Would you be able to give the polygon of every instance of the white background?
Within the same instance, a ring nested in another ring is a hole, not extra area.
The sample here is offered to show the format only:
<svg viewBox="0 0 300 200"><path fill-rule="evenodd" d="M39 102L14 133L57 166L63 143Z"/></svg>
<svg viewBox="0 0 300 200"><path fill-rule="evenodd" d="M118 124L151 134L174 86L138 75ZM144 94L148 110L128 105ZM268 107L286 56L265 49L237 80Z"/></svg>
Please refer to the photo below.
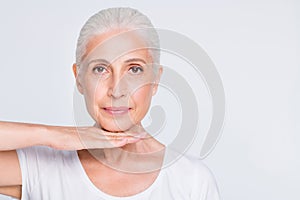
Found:
<svg viewBox="0 0 300 200"><path fill-rule="evenodd" d="M208 1L166 1L154 3L149 1L102 1L98 0L82 1L22 1L12 0L0 3L0 24L1 28L0 39L0 120L66 125L73 125L73 108L72 99L74 82L71 70L71 66L74 61L75 45L79 30L88 17L103 8L117 6L128 6L137 8L148 16L156 27L170 29L181 33L191 38L203 47L214 62L222 78L226 95L226 119L222 135L215 149L205 160L215 175L223 199L228 200L281 200L285 199L292 200L300 199L299 187L300 175L300 105L300 35L300 5L297 1L285 0Z"/></svg>

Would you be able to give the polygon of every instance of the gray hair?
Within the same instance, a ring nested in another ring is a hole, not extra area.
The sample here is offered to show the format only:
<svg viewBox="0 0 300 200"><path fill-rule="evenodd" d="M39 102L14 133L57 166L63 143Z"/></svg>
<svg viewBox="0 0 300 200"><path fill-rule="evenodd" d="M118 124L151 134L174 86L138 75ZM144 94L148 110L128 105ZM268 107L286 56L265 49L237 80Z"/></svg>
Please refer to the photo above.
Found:
<svg viewBox="0 0 300 200"><path fill-rule="evenodd" d="M90 17L81 29L79 37L77 41L76 56L76 63L79 68L81 62L86 51L86 47L90 39L95 36L104 33L113 29L117 29L136 30L142 33L140 35L144 40L150 48L149 47L149 52L153 60L154 66L160 62L160 50L159 52L160 45L159 38L157 32L151 22L149 18L137 10L135 9L124 7L117 8L110 8L102 10Z"/></svg>

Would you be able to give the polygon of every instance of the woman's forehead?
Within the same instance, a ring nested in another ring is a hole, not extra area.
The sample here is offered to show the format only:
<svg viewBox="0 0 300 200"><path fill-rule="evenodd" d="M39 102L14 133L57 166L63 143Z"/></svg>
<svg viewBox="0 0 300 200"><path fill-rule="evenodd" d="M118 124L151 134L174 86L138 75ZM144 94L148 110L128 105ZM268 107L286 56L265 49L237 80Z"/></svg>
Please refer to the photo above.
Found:
<svg viewBox="0 0 300 200"><path fill-rule="evenodd" d="M104 59L109 62L113 62L117 59L129 59L133 57L137 57L143 59L147 62L150 58L148 48L146 42L142 38L142 37L137 34L137 32L132 31L128 32L110 32L98 35L92 38L88 44L86 52L83 58L84 63L88 62L93 59Z"/></svg>

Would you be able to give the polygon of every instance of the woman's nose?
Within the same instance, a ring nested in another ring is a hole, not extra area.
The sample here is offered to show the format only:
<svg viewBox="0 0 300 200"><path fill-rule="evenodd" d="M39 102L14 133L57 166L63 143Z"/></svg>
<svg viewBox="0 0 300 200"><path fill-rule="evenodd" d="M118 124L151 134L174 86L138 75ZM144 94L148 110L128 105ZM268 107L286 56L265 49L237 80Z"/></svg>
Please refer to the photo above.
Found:
<svg viewBox="0 0 300 200"><path fill-rule="evenodd" d="M108 96L112 97L117 99L127 95L126 81L121 77L119 76L113 76L109 82L108 92Z"/></svg>

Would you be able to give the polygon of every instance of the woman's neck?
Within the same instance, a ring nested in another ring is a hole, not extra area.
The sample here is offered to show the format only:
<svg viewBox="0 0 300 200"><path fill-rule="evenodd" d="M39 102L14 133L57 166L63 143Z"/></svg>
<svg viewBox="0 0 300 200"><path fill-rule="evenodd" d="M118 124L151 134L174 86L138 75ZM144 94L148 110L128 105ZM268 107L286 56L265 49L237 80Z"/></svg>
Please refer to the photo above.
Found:
<svg viewBox="0 0 300 200"><path fill-rule="evenodd" d="M94 156L97 160L110 167L121 171L133 173L144 173L154 171L160 169L163 163L164 154L165 150L165 146L153 138L151 135L147 134L147 136L135 143L129 143L122 147L118 148L110 148L94 150L89 150L89 153Z"/></svg>
<svg viewBox="0 0 300 200"><path fill-rule="evenodd" d="M124 171L137 172L135 171L141 172L152 171L157 169L161 167L163 161L165 150L165 146L159 142L155 139L148 133L146 131L141 124L137 124L129 129L127 132L136 135L136 137L141 137L141 139L134 143L129 143L121 147L116 148L96 149L88 150L89 153L96 159L109 167ZM95 126L101 128L96 122Z"/></svg>

